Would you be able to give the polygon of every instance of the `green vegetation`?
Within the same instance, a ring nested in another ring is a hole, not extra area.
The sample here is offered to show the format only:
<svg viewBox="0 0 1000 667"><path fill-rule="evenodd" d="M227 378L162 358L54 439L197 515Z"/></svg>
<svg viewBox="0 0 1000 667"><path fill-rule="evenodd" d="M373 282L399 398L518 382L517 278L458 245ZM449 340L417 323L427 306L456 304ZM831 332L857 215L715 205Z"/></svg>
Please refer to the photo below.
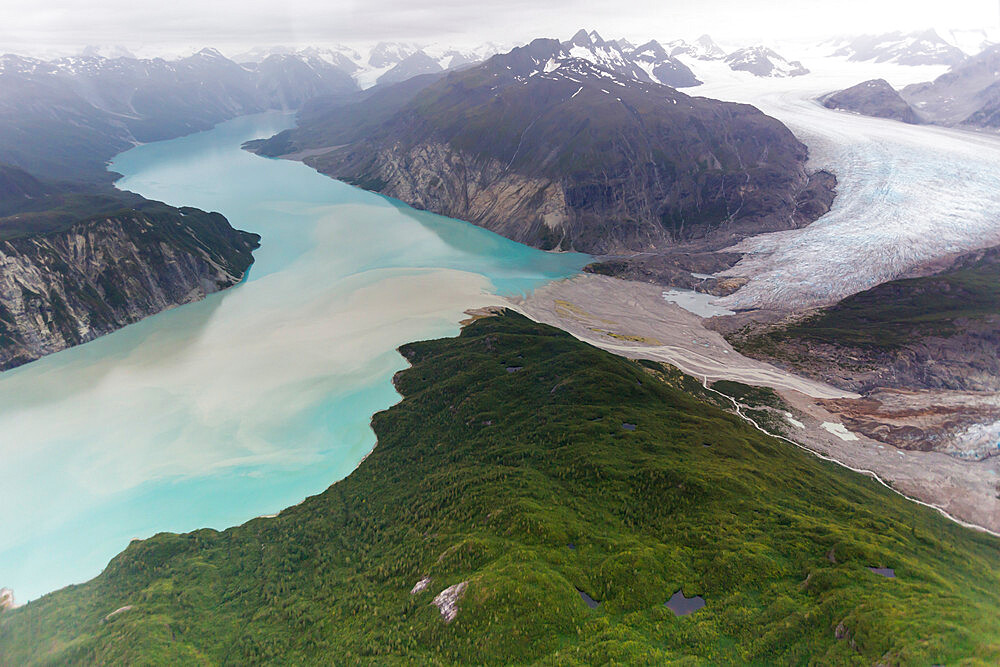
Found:
<svg viewBox="0 0 1000 667"><path fill-rule="evenodd" d="M784 403L774 390L766 387L758 387L744 384L736 381L723 380L712 383L712 388L719 392L731 397L742 403L754 406L767 406L777 408L785 408Z"/></svg>
<svg viewBox="0 0 1000 667"><path fill-rule="evenodd" d="M786 419L786 414L792 414L792 410L772 388L753 386L734 381L723 380L712 383L712 389L732 398L740 405L742 413L770 433L784 436L789 434L789 424Z"/></svg>
<svg viewBox="0 0 1000 667"><path fill-rule="evenodd" d="M859 475L756 432L741 420L676 388L693 380L655 365L635 363L592 348L557 330L509 314L476 320L458 338L412 344L401 349L413 365L396 379L405 400L372 420L380 444L350 477L272 519L255 519L231 530L160 535L133 543L92 582L68 588L0 616L0 664L148 663L159 664L497 664L539 662L546 664L726 664L996 664L1000 657L1000 541L961 527ZM469 581L456 619L447 625L431 601L445 587ZM678 618L662 604L677 590L706 598L706 608ZM874 575L867 566L893 567L895 580ZM411 596L410 589L425 576L432 580L427 590ZM602 603L590 610L577 590Z"/></svg>

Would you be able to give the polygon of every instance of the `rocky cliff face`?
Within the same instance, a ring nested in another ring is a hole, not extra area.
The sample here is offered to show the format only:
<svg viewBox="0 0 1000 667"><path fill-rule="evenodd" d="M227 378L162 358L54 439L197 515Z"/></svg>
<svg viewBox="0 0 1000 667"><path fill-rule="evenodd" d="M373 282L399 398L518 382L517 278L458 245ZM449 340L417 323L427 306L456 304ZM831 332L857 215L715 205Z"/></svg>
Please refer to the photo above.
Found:
<svg viewBox="0 0 1000 667"><path fill-rule="evenodd" d="M150 203L141 208L79 222L52 233L0 240L0 369L7 369L94 338L168 308L202 299L211 293L238 283L252 262L252 250L258 246L258 235L234 230L222 216L188 208L178 209Z"/></svg>

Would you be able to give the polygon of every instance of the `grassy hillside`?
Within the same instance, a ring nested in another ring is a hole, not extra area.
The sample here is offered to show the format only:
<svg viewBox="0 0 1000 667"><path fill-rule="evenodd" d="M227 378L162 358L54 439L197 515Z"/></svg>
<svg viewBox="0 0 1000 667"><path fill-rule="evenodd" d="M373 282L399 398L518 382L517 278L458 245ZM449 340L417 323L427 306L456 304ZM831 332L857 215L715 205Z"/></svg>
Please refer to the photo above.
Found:
<svg viewBox="0 0 1000 667"><path fill-rule="evenodd" d="M405 400L372 420L380 444L350 477L279 515L227 530L161 535L132 544L97 578L0 615L0 664L148 663L199 664L501 664L536 661L548 664L779 663L802 664L996 664L1000 656L1000 541L960 527L862 477L759 433L721 410L679 389L694 381L598 351L557 330L509 314L476 321L457 338L419 343L401 349L414 366L396 377ZM444 588L468 581L454 621L446 623L431 601ZM690 616L677 617L663 604L678 590L703 596L708 605ZM868 567L894 567L894 579L873 574ZM411 587L428 576L428 589L411 595ZM601 603L595 610L583 602L579 590Z"/></svg>

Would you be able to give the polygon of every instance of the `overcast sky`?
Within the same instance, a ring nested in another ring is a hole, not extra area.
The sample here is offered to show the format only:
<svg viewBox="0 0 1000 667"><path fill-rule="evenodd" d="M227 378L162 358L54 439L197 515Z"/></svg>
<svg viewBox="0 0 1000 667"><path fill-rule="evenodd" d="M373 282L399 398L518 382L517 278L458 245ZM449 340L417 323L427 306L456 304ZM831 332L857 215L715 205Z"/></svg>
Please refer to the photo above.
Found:
<svg viewBox="0 0 1000 667"><path fill-rule="evenodd" d="M835 35L924 28L997 29L1000 24L1000 0L638 0L270 0L0 0L0 52L72 51L89 44L120 44L144 54L172 53L206 45L217 46L227 53L254 45L347 43L358 46L385 39L466 46L485 41L520 43L539 36L567 37L579 27L595 28L606 37L653 38L666 40L709 33L720 41L737 44L771 40L806 41Z"/></svg>

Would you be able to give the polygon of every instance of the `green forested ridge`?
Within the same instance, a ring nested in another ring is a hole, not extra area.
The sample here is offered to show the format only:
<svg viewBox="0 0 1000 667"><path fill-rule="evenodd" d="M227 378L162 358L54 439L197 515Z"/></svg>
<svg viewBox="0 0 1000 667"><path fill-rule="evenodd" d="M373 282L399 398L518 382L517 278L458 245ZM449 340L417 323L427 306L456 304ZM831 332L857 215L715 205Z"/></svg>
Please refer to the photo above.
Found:
<svg viewBox="0 0 1000 667"><path fill-rule="evenodd" d="M471 323L458 338L412 344L401 349L414 366L396 377L404 400L372 420L380 444L350 477L272 519L258 519L222 532L204 530L134 542L91 582L68 588L0 616L0 663L424 664L540 662L546 664L780 663L805 664L996 664L1000 655L1000 541L961 527L859 475L761 434L735 417L678 389L685 379L594 349L557 330L508 314ZM447 625L430 601L444 588L468 580L456 620ZM663 604L676 590L705 597L706 608L678 619ZM895 580L870 573L868 566L894 567ZM411 596L412 585L429 575L428 590ZM578 590L602 603L590 610Z"/></svg>

